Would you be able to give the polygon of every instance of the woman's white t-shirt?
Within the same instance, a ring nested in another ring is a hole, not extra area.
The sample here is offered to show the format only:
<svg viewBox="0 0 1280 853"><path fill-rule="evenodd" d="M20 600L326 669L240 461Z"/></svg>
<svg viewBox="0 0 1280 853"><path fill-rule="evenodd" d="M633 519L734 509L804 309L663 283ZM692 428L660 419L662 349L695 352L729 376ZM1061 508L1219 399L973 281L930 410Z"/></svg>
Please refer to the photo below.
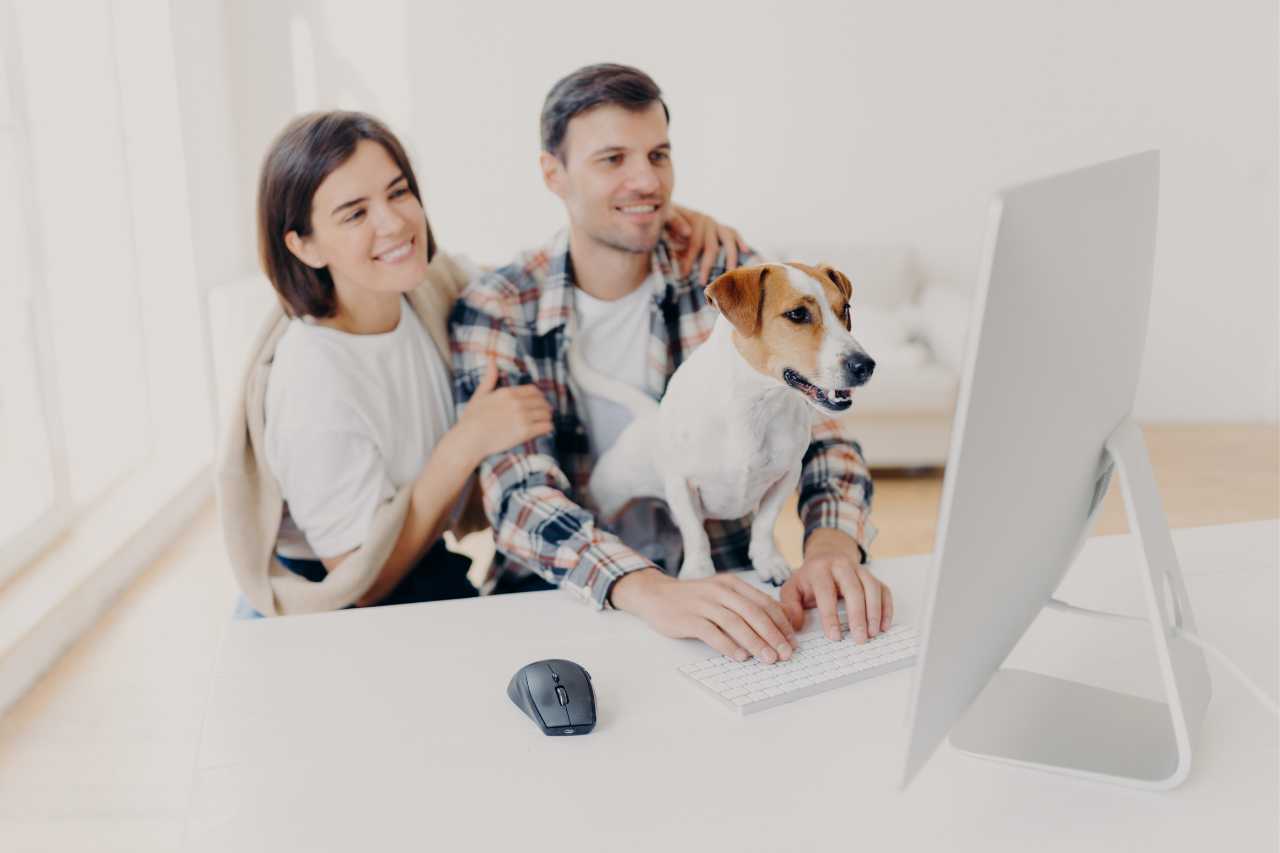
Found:
<svg viewBox="0 0 1280 853"><path fill-rule="evenodd" d="M293 319L277 346L265 396L265 453L267 464L280 486L286 503L277 542L277 552L286 557L313 559L336 557L362 545L377 507L419 476L435 445L456 420L449 375L441 356L411 306L402 297L399 323L394 330L383 334L355 335L315 324L308 319Z"/></svg>

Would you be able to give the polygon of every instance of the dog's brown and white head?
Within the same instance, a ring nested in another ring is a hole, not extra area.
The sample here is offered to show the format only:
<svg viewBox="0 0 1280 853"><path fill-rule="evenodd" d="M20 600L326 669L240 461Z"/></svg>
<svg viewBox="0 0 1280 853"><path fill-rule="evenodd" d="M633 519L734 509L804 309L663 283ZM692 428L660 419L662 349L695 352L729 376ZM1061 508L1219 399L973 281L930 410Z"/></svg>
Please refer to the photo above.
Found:
<svg viewBox="0 0 1280 853"><path fill-rule="evenodd" d="M757 370L802 393L821 412L841 412L851 407L851 389L867 383L876 364L851 334L851 310L852 284L844 274L827 265L815 267L797 263L748 266L725 273L707 287L707 297L735 328L735 343L746 360Z"/></svg>

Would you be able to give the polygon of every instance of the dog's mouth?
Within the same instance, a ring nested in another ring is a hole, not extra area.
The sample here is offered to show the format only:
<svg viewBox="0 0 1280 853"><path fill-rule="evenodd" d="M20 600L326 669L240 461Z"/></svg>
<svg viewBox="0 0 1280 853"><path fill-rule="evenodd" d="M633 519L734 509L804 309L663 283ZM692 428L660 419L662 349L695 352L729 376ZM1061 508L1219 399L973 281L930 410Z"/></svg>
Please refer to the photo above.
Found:
<svg viewBox="0 0 1280 853"><path fill-rule="evenodd" d="M852 405L851 389L836 389L827 391L810 382L798 372L786 367L783 372L783 378L786 384L801 392L814 403L828 411L839 412L846 410Z"/></svg>

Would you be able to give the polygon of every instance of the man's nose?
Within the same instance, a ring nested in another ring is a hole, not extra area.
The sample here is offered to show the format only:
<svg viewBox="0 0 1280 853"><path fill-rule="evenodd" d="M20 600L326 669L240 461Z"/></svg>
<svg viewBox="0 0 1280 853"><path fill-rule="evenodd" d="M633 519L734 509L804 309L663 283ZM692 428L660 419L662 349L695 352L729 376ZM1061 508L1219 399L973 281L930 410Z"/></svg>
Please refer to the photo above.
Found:
<svg viewBox="0 0 1280 853"><path fill-rule="evenodd" d="M659 191L661 184L656 168L651 163L644 161L633 166L628 177L629 189L636 194L650 195L655 194Z"/></svg>
<svg viewBox="0 0 1280 853"><path fill-rule="evenodd" d="M869 380L875 368L875 361L864 352L855 352L846 356L843 361L844 372L850 387L861 386Z"/></svg>

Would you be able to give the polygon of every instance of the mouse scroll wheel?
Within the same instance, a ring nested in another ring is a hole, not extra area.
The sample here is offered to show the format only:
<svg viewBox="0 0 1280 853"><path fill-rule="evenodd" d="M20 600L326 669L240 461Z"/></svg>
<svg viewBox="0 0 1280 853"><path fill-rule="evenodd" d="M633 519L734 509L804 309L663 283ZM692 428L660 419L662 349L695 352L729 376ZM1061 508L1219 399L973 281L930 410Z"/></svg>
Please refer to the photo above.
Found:
<svg viewBox="0 0 1280 853"><path fill-rule="evenodd" d="M566 689L562 686L556 686L556 692L559 703L562 706L568 706L569 700Z"/></svg>

